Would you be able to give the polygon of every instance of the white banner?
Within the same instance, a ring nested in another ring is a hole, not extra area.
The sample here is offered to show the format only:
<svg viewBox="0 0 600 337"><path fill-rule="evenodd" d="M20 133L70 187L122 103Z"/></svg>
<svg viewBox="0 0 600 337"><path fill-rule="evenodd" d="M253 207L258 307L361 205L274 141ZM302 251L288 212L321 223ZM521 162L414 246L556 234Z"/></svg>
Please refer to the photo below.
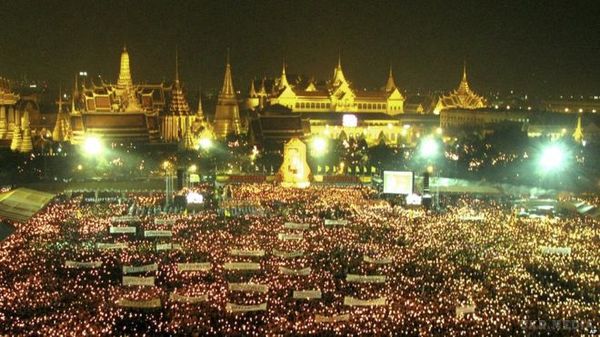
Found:
<svg viewBox="0 0 600 337"><path fill-rule="evenodd" d="M115 216L111 218L112 223L113 222L140 222L141 220L142 219L138 216Z"/></svg>
<svg viewBox="0 0 600 337"><path fill-rule="evenodd" d="M155 278L153 277L141 277L127 276L123 276L122 283L123 285L128 286L154 286L155 284Z"/></svg>
<svg viewBox="0 0 600 337"><path fill-rule="evenodd" d="M324 221L325 226L345 226L349 223L348 222L347 220L339 220L325 219L325 223Z"/></svg>
<svg viewBox="0 0 600 337"><path fill-rule="evenodd" d="M571 255L571 247L555 247L545 246L541 246L540 248L542 253L545 254L550 254L567 255Z"/></svg>
<svg viewBox="0 0 600 337"><path fill-rule="evenodd" d="M315 314L315 322L318 323L332 323L345 321L349 321L351 315L347 314L341 314L329 316L326 316L317 314L316 316Z"/></svg>
<svg viewBox="0 0 600 337"><path fill-rule="evenodd" d="M293 293L293 298L296 299L321 299L323 293L319 290L294 290Z"/></svg>
<svg viewBox="0 0 600 337"><path fill-rule="evenodd" d="M385 283L386 279L386 275L365 275L347 274L346 279L347 282L366 283Z"/></svg>
<svg viewBox="0 0 600 337"><path fill-rule="evenodd" d="M288 240L301 240L303 239L303 235L302 233L294 234L279 233L278 235L278 239L287 241Z"/></svg>
<svg viewBox="0 0 600 337"><path fill-rule="evenodd" d="M158 219L160 218L155 218L154 220L154 224L159 225L175 225L176 221L176 219L170 218L164 218Z"/></svg>
<svg viewBox="0 0 600 337"><path fill-rule="evenodd" d="M240 305L232 303L227 303L226 306L226 311L229 312L245 312L262 311L266 311L267 309L267 303L265 303L254 305Z"/></svg>
<svg viewBox="0 0 600 337"><path fill-rule="evenodd" d="M152 263L152 264L137 266L122 266L122 273L125 274L144 273L142 272L157 271L158 269L158 264L156 263Z"/></svg>
<svg viewBox="0 0 600 337"><path fill-rule="evenodd" d="M229 283L228 286L229 287L229 291L246 292L253 292L264 293L268 292L269 288L267 285L251 283Z"/></svg>
<svg viewBox="0 0 600 337"><path fill-rule="evenodd" d="M260 270L260 265L259 263L247 262L228 262L223 265L224 270Z"/></svg>
<svg viewBox="0 0 600 337"><path fill-rule="evenodd" d="M352 297L348 296L344 296L344 305L349 306L385 306L387 302L385 296L369 300L362 300Z"/></svg>
<svg viewBox="0 0 600 337"><path fill-rule="evenodd" d="M455 309L455 313L457 318L461 318L466 314L473 314L475 311L475 306L473 305L469 305L471 306L457 306Z"/></svg>
<svg viewBox="0 0 600 337"><path fill-rule="evenodd" d="M459 217L460 220L465 221L484 221L485 219L484 215L482 214L478 215L464 215Z"/></svg>
<svg viewBox="0 0 600 337"><path fill-rule="evenodd" d="M102 261L97 261L83 262L68 260L65 263L65 267L70 268L88 268L86 269L98 268L102 266Z"/></svg>
<svg viewBox="0 0 600 337"><path fill-rule="evenodd" d="M256 250L236 249L230 249L229 254L235 256L243 256L260 257L265 255L265 251L263 250Z"/></svg>
<svg viewBox="0 0 600 337"><path fill-rule="evenodd" d="M306 276L310 274L311 273L311 269L312 268L308 267L301 269L292 269L286 268L282 266L279 266L279 270L281 274L291 275L296 276Z"/></svg>
<svg viewBox="0 0 600 337"><path fill-rule="evenodd" d="M190 296L180 295L174 292L170 294L170 300L177 302L192 304L201 302L205 302L208 301L208 295L206 294L201 295L197 296Z"/></svg>
<svg viewBox="0 0 600 337"><path fill-rule="evenodd" d="M286 222L285 222L283 226L283 227L287 229L300 230L306 230L310 228L310 224L304 223Z"/></svg>
<svg viewBox="0 0 600 337"><path fill-rule="evenodd" d="M363 261L368 263L377 264L388 264L392 263L392 261L391 257L386 257L378 259L374 259L368 256L364 255L363 257Z"/></svg>
<svg viewBox="0 0 600 337"><path fill-rule="evenodd" d="M110 234L135 234L136 232L136 227L130 226L110 226L109 231Z"/></svg>
<svg viewBox="0 0 600 337"><path fill-rule="evenodd" d="M144 232L144 236L147 237L172 237L172 231L170 230L145 230Z"/></svg>
<svg viewBox="0 0 600 337"><path fill-rule="evenodd" d="M129 243L97 243L96 245L97 249L106 250L122 249L126 249L129 247L128 244Z"/></svg>
<svg viewBox="0 0 600 337"><path fill-rule="evenodd" d="M212 269L212 266L210 262L201 262L199 263L177 263L177 268L180 272L195 271L208 271Z"/></svg>
<svg viewBox="0 0 600 337"><path fill-rule="evenodd" d="M181 250L182 248L181 244L173 243L163 243L161 244L157 243L156 245L156 249L157 251L168 250Z"/></svg>
<svg viewBox="0 0 600 337"><path fill-rule="evenodd" d="M275 256L283 258L289 258L302 257L304 254L304 252L300 250L293 251L289 252L287 252L276 250L274 249L272 253Z"/></svg>
<svg viewBox="0 0 600 337"><path fill-rule="evenodd" d="M160 308L161 306L161 302L160 298L154 298L156 299L144 300L140 300L140 301L125 299L120 299L117 301L117 305L121 307L128 308Z"/></svg>

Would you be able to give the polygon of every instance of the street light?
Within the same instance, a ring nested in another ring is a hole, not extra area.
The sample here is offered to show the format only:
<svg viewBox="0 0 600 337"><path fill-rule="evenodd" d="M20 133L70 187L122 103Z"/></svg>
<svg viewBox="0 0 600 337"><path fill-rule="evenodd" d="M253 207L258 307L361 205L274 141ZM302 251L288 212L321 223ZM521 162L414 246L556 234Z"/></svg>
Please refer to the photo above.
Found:
<svg viewBox="0 0 600 337"><path fill-rule="evenodd" d="M542 173L555 172L562 171L560 170L564 169L567 163L567 149L561 144L555 143L557 144L551 144L545 147L542 151L538 162L539 168Z"/></svg>
<svg viewBox="0 0 600 337"><path fill-rule="evenodd" d="M327 141L324 137L317 136L312 139L311 145L312 149L311 154L316 157L322 156L327 150Z"/></svg>
<svg viewBox="0 0 600 337"><path fill-rule="evenodd" d="M83 150L84 154L91 156L95 156L100 154L104 151L104 147L99 137L93 136L88 136L84 139L83 146Z"/></svg>
<svg viewBox="0 0 600 337"><path fill-rule="evenodd" d="M420 147L419 151L422 157L427 158L431 158L436 156L438 152L439 148L439 145L437 141L432 137L428 137L424 139L423 139L420 145Z"/></svg>
<svg viewBox="0 0 600 337"><path fill-rule="evenodd" d="M213 144L211 139L207 137L204 137L199 140L199 148L204 149L202 150L207 150L211 148Z"/></svg>

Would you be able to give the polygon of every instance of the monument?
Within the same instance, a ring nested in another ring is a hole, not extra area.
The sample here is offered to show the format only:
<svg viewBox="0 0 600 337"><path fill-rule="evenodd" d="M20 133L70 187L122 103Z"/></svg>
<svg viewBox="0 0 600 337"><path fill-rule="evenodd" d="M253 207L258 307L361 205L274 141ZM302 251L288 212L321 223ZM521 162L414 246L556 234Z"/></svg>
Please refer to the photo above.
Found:
<svg viewBox="0 0 600 337"><path fill-rule="evenodd" d="M292 138L289 142L284 145L284 157L282 165L278 173L282 176L282 181L281 185L285 187L300 188L307 188L310 184L309 178L310 170L306 160L306 146L299 138Z"/></svg>

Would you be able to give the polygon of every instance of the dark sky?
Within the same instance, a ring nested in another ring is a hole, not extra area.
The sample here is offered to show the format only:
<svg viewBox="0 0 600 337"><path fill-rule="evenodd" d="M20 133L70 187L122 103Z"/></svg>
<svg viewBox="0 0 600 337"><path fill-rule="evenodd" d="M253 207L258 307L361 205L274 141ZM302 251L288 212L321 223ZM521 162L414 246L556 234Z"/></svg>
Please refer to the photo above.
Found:
<svg viewBox="0 0 600 337"><path fill-rule="evenodd" d="M398 86L410 90L446 90L456 87L460 78L463 59L467 60L471 85L478 92L513 90L535 94L600 94L600 1L442 1L271 1L152 1L64 0L60 1L4 1L0 9L0 76L19 78L26 74L29 78L46 80L52 85L71 85L74 73L82 69L115 82L118 73L119 57L123 42L127 43L132 63L134 82L169 80L173 79L175 47L179 46L181 76L189 90L221 86L226 48L230 46L234 80L237 88L246 91L251 78L279 74L284 56L288 66L288 73L298 73L323 79L330 77L340 51L346 75L357 87L376 87L385 84L389 62L392 62Z"/></svg>

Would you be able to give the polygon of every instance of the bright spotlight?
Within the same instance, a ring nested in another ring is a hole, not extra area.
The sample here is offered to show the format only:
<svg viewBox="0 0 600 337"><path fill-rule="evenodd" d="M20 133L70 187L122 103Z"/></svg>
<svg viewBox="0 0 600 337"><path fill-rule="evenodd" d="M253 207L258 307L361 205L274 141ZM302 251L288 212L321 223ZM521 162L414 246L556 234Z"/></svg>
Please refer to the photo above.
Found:
<svg viewBox="0 0 600 337"><path fill-rule="evenodd" d="M209 138L201 138L199 141L199 148L204 149L202 150L207 150L211 148L212 146L212 140Z"/></svg>
<svg viewBox="0 0 600 337"><path fill-rule="evenodd" d="M565 167L566 161L566 149L559 144L552 144L544 148L539 159L539 166L543 172L558 171Z"/></svg>
<svg viewBox="0 0 600 337"><path fill-rule="evenodd" d="M193 164L188 168L188 172L193 173L195 173L197 170L197 166L194 164Z"/></svg>
<svg viewBox="0 0 600 337"><path fill-rule="evenodd" d="M89 136L85 138L83 145L83 150L86 155L94 156L97 155L101 154L103 150L103 145L101 141L98 137L93 136Z"/></svg>
<svg viewBox="0 0 600 337"><path fill-rule="evenodd" d="M320 156L324 154L326 152L327 148L327 142L325 138L321 137L314 137L311 144L312 146L312 154L315 156Z"/></svg>
<svg viewBox="0 0 600 337"><path fill-rule="evenodd" d="M437 141L431 137L427 137L421 142L420 149L420 155L426 158L430 158L436 156L439 148L439 145Z"/></svg>

